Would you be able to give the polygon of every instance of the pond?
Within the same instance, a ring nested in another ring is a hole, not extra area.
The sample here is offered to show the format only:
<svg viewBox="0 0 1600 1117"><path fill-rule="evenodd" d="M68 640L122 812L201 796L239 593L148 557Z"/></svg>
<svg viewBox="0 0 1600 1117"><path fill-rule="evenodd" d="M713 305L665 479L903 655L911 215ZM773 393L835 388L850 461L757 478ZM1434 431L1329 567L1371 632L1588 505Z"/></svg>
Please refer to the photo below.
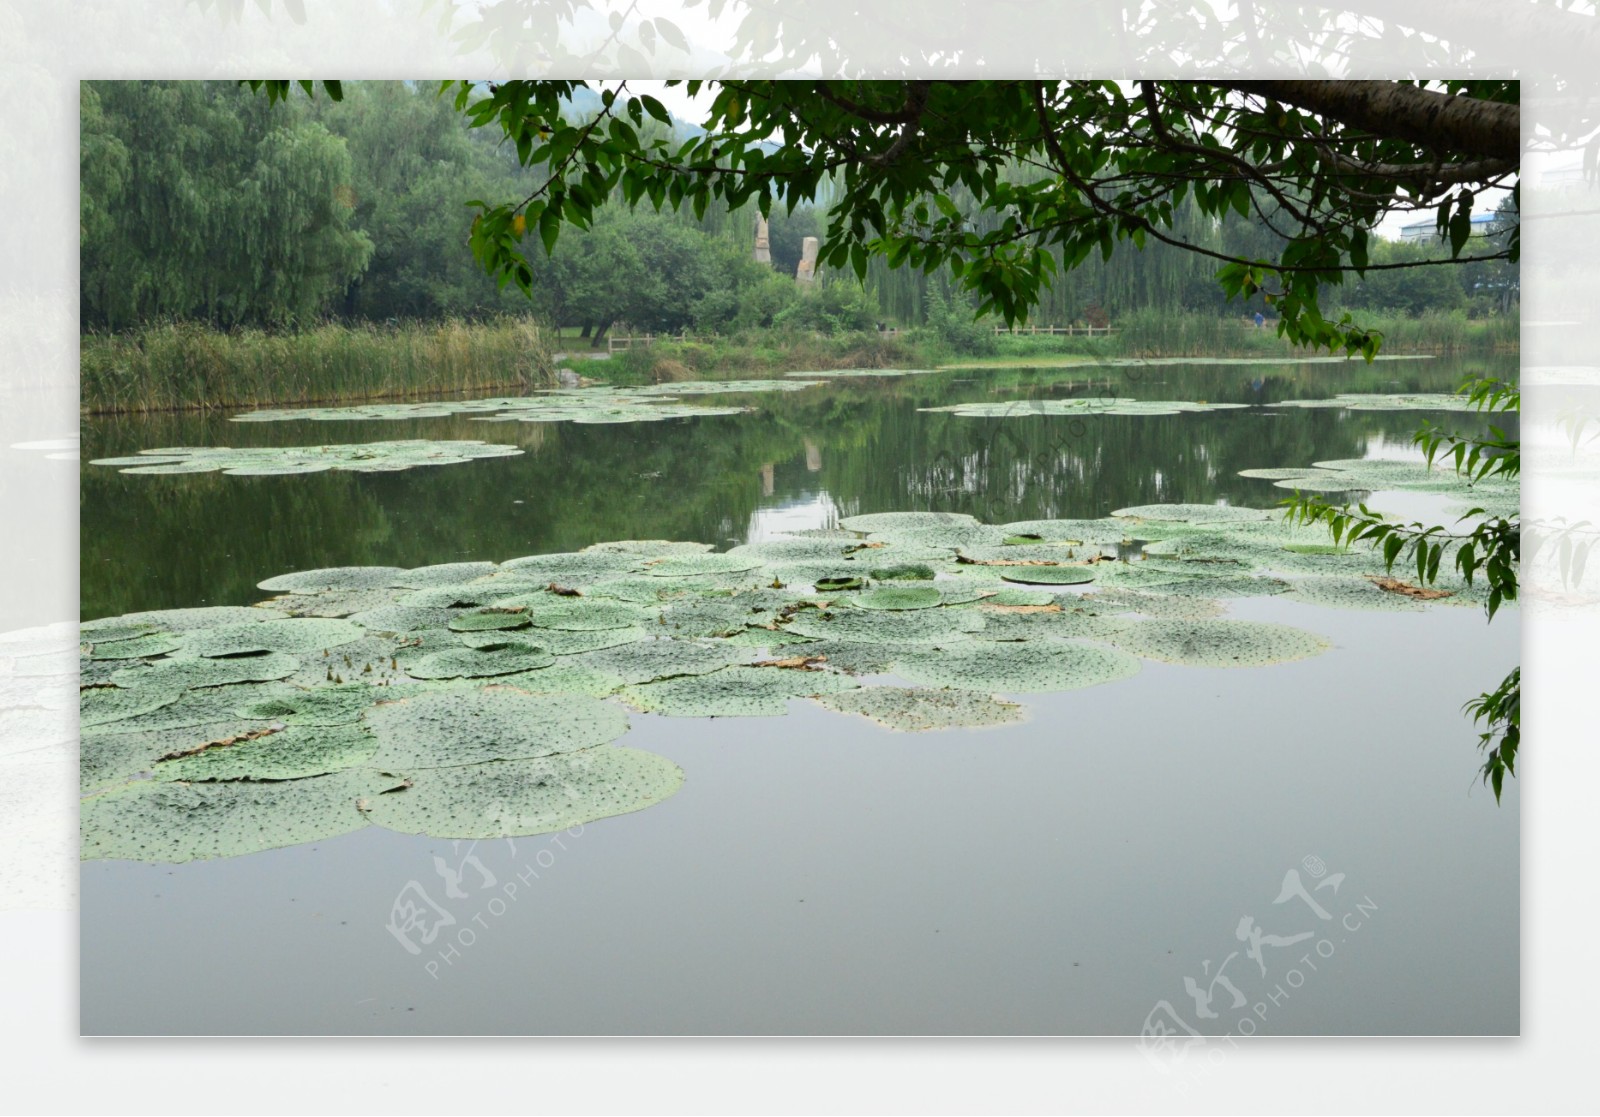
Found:
<svg viewBox="0 0 1600 1117"><path fill-rule="evenodd" d="M682 789L647 808L532 837L450 840L369 827L284 848L178 864L93 859L82 863L82 1031L94 1034L1136 1034L1165 1025L1202 1034L1509 1034L1518 1031L1518 789L1508 785L1504 806L1475 783L1476 737L1459 708L1518 661L1516 610L1487 625L1481 608L1347 609L1295 594L1225 597L1222 618L1286 625L1321 638L1322 654L1239 670L1144 658L1136 674L1076 690L983 688L1021 705L1020 721L910 733L800 699L781 717L684 717L632 711L620 746L660 756L683 771ZM81 487L82 614L85 621L146 610L250 605L272 596L256 584L294 570L506 561L621 540L698 540L717 552L831 529L850 516L915 510L982 521L1095 520L1138 505L1187 504L1273 508L1287 490L1238 472L1361 458L1415 459L1409 437L1423 419L1471 432L1486 425L1473 413L1277 405L1353 393L1450 393L1472 369L1440 359L1374 362L1190 363L835 378L802 390L680 396L681 404L745 411L622 422L485 422L486 410L404 417L236 422L221 414L85 420ZM161 448L350 446L413 440L476 440L503 449L411 468L262 475L126 473L91 461ZM1452 517L1440 493L1377 490L1370 502L1409 516ZM1114 399L1208 404L1180 413L1050 402ZM1000 416L926 409L1033 400Z"/></svg>

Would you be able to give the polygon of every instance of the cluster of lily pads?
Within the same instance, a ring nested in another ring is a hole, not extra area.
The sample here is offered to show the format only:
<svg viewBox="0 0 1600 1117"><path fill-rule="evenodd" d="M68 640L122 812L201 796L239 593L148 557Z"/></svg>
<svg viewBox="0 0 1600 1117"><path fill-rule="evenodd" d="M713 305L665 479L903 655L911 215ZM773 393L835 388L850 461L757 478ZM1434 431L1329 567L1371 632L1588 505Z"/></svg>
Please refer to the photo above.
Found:
<svg viewBox="0 0 1600 1117"><path fill-rule="evenodd" d="M1343 459L1314 463L1312 467L1247 469L1240 472L1240 476L1271 481L1276 487L1310 493L1347 493L1397 490L1439 493L1456 497L1455 509L1464 513L1477 508L1490 515L1513 516L1520 510L1520 488L1516 482L1496 474L1470 485L1447 464L1431 468L1423 461L1372 459Z"/></svg>
<svg viewBox="0 0 1600 1117"><path fill-rule="evenodd" d="M966 417L1002 418L1026 415L1165 415L1246 408L1248 404L1177 401L1156 401L1103 397L1091 397L1055 399L1020 399L1004 401L976 402L922 408L923 411L951 413Z"/></svg>
<svg viewBox="0 0 1600 1117"><path fill-rule="evenodd" d="M1002 401L972 402L922 408L921 411L950 413L964 417L1005 418L1033 415L1067 415L1160 416L1247 408L1248 404L1195 401L1140 400L1117 397L1077 397L1056 399L1018 399ZM1396 410L1443 410L1474 411L1478 407L1462 394L1432 393L1428 394L1350 394L1328 399L1310 399L1283 401L1266 406L1306 408L1340 408L1363 411Z"/></svg>
<svg viewBox="0 0 1600 1117"><path fill-rule="evenodd" d="M459 464L478 459L519 455L524 451L512 446L472 440L401 440L371 443L320 446L231 448L223 447L180 447L145 450L131 456L96 459L89 464L119 467L123 474L163 474L220 472L235 476L299 474L334 470L352 472L395 472L422 466Z"/></svg>
<svg viewBox="0 0 1600 1117"><path fill-rule="evenodd" d="M676 418L733 415L748 409L736 406L711 406L679 403L680 397L717 394L750 394L797 391L816 386L820 381L791 379L746 379L714 381L689 381L637 387L592 386L556 389L525 396L401 403L376 403L351 406L265 409L233 415L235 422L403 420L464 416L480 421L564 422L587 424L647 422Z"/></svg>
<svg viewBox="0 0 1600 1117"><path fill-rule="evenodd" d="M257 605L154 611L90 621L81 627L82 856L168 861L225 856L314 840L371 825L453 839L540 833L649 806L675 793L684 774L663 756L613 744L630 728L625 708L671 717L780 716L799 698L901 730L1006 725L1026 715L1008 696L1074 689L1130 677L1147 661L1231 669L1305 659L1328 647L1319 636L1285 625L1223 618L1227 599L1270 594L1335 607L1419 609L1432 602L1383 584L1381 560L1369 552L1330 548L1325 530L1293 526L1277 512L1220 505L1145 505L1093 520L1038 520L991 526L966 515L910 512L847 517L837 529L803 532L718 552L694 542L620 541L566 553L416 568L358 567L295 572L260 583L273 596Z"/></svg>

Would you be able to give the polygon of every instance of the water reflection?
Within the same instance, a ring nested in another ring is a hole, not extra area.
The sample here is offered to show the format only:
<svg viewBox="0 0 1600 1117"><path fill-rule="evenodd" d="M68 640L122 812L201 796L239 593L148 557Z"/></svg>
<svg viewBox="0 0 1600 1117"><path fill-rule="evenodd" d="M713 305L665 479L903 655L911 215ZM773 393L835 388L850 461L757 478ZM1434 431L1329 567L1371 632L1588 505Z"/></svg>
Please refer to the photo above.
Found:
<svg viewBox="0 0 1600 1117"><path fill-rule="evenodd" d="M986 420L917 409L979 399L1098 395L1108 391L1137 398L1233 402L1324 397L1343 391L1451 390L1465 374L1460 365L1434 360L1360 364L1162 366L1132 370L1010 369L829 384L802 392L746 396L746 414L623 425L480 422L464 416L399 422L228 423L222 415L92 419L84 425L85 460L169 445L296 445L428 437L478 439L519 445L525 455L436 470L364 475L329 473L288 477L130 476L86 464L82 470L82 608L85 619L142 609L254 602L256 582L283 571L335 565L420 565L570 550L613 538L705 540L724 547L790 530L823 527L860 512L921 509L968 513L989 522L1058 517L1097 517L1132 504L1217 500L1267 507L1287 494L1266 482L1237 477L1238 470L1352 457L1408 445L1417 413L1265 408L1164 416L1031 416ZM1471 430L1483 422L1474 415L1451 415L1454 426Z"/></svg>

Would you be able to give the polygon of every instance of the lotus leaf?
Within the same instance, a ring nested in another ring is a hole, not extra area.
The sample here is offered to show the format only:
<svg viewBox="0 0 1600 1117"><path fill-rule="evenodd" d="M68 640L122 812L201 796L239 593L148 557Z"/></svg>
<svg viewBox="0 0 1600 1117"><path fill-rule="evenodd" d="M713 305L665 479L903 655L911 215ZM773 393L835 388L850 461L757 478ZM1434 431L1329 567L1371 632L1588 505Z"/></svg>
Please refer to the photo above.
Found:
<svg viewBox="0 0 1600 1117"><path fill-rule="evenodd" d="M225 626L188 633L184 640L185 652L190 655L215 658L248 655L261 652L305 653L331 649L360 640L366 631L348 620L310 617L266 621L261 623Z"/></svg>
<svg viewBox="0 0 1600 1117"><path fill-rule="evenodd" d="M608 747L524 760L494 762L470 766L418 770L405 788L366 799L367 818L379 826L407 833L421 833L440 838L469 839L527 836L555 831L649 807L673 795L683 783L682 770L661 756L632 748Z"/></svg>
<svg viewBox="0 0 1600 1117"><path fill-rule="evenodd" d="M932 608L944 604L944 598L939 589L929 586L895 586L866 591L851 598L849 602L858 608L873 610L908 610Z"/></svg>
<svg viewBox="0 0 1600 1117"><path fill-rule="evenodd" d="M896 660L895 673L926 686L956 686L1000 693L1037 693L1075 689L1130 677L1140 669L1137 659L1123 651L1056 639L1045 638L1005 643L978 641L941 648L909 650Z"/></svg>
<svg viewBox="0 0 1600 1117"><path fill-rule="evenodd" d="M1198 621L1148 620L1132 625L1112 638L1119 647L1145 658L1190 666L1219 667L1240 667L1261 666L1306 658L1320 654L1329 647L1326 641L1308 632L1280 624L1232 620L1204 620Z"/></svg>
<svg viewBox="0 0 1600 1117"><path fill-rule="evenodd" d="M863 716L892 730L914 732L955 728L988 727L1025 721L1026 712L1022 706L976 691L951 688L921 688L873 687L816 698L817 703L836 712Z"/></svg>
<svg viewBox="0 0 1600 1117"><path fill-rule="evenodd" d="M426 680L452 678L483 678L549 667L555 662L555 656L542 647L519 641L509 641L480 649L460 647L452 649L428 652L400 658L400 666L412 678Z"/></svg>
<svg viewBox="0 0 1600 1117"><path fill-rule="evenodd" d="M615 705L580 695L533 695L512 686L489 686L435 690L372 706L366 712L364 722L379 742L371 765L390 772L478 764L490 761L527 759L604 745L624 735L629 728L626 714Z"/></svg>
<svg viewBox="0 0 1600 1117"><path fill-rule="evenodd" d="M83 859L111 858L172 863L231 856L314 841L354 831L368 824L356 806L357 800L373 793L374 777L360 769L302 779L265 783L247 782L181 783L142 781L83 800L80 813Z"/></svg>
<svg viewBox="0 0 1600 1117"><path fill-rule="evenodd" d="M833 672L772 667L731 666L703 675L684 675L624 688L618 693L628 704L640 710L675 717L756 716L783 716L788 700L853 689L858 684Z"/></svg>
<svg viewBox="0 0 1600 1117"><path fill-rule="evenodd" d="M284 726L276 721L258 734L232 739L226 736L191 754L158 761L150 770L156 780L210 781L250 780L255 781L297 780L363 766L373 758L379 742L359 724Z"/></svg>
<svg viewBox="0 0 1600 1117"><path fill-rule="evenodd" d="M247 682L262 682L285 678L294 673L301 663L296 657L276 652L259 655L240 655L221 659L185 656L159 660L148 664L123 668L112 675L112 682L119 687L146 688L207 688Z"/></svg>

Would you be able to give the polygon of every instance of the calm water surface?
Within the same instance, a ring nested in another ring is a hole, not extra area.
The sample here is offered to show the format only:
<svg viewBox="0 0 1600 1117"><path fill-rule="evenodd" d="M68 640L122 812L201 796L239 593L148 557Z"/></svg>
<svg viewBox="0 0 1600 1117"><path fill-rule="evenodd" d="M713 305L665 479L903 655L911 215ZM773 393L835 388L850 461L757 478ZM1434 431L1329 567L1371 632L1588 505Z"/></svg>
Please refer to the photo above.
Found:
<svg viewBox="0 0 1600 1117"><path fill-rule="evenodd" d="M1232 672L1149 664L1133 679L1063 694L1024 696L1029 722L992 730L901 735L797 701L786 718L700 720L636 715L625 743L671 757L688 775L683 791L658 806L559 835L472 844L368 830L311 845L183 866L90 861L82 869L82 1028L86 1033L1137 1034L1152 1013L1211 1035L1253 1029L1260 1034L1508 1034L1518 1029L1518 789L1499 807L1474 781L1476 739L1459 706L1517 662L1517 618L1449 608L1411 614L1345 612L1265 598L1230 602L1229 616L1291 623L1328 637L1334 649L1309 661ZM348 564L416 565L562 551L624 537L694 539L725 547L861 512L939 509L991 520L1099 516L1132 504L1219 500L1267 507L1286 493L1237 470L1360 456L1404 456L1420 418L1476 430L1475 416L1257 408L1180 416L976 419L916 410L958 401L1095 394L1254 403L1358 391L1449 391L1468 370L1441 360L1374 364L1201 365L1099 370L1091 387L1052 370L997 370L835 383L803 392L742 397L755 410L740 416L601 426L468 421L229 423L225 416L86 421L83 459L176 445L298 445L420 437L515 442L524 455L392 474L127 476L85 463L82 475L82 615L261 600L255 582L289 570ZM389 928L410 903L438 933L412 954ZM1206 1019L1184 979L1211 997ZM1291 869L1317 909L1284 884Z"/></svg>

